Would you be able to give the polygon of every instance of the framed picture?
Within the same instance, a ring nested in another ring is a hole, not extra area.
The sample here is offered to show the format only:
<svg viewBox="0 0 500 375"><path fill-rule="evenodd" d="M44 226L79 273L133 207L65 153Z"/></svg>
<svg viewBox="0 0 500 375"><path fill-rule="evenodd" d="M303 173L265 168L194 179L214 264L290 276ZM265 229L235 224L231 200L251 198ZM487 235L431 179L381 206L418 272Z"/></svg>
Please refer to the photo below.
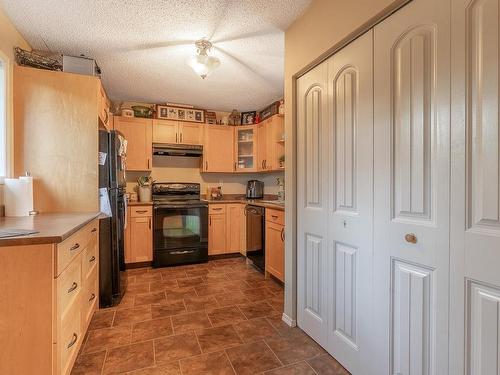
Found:
<svg viewBox="0 0 500 375"><path fill-rule="evenodd" d="M260 121L262 121L276 114L278 114L278 111L280 103L278 100L277 102L275 102L269 106L265 108L259 113L260 117Z"/></svg>
<svg viewBox="0 0 500 375"><path fill-rule="evenodd" d="M183 107L177 107L165 105L157 105L157 118L160 119L176 120L203 123L205 122L205 111L200 109L195 109Z"/></svg>
<svg viewBox="0 0 500 375"><path fill-rule="evenodd" d="M241 115L241 125L251 125L255 123L256 111L250 111L248 112L243 112Z"/></svg>
<svg viewBox="0 0 500 375"><path fill-rule="evenodd" d="M205 119L208 124L216 124L217 122L216 113L213 111L205 111Z"/></svg>

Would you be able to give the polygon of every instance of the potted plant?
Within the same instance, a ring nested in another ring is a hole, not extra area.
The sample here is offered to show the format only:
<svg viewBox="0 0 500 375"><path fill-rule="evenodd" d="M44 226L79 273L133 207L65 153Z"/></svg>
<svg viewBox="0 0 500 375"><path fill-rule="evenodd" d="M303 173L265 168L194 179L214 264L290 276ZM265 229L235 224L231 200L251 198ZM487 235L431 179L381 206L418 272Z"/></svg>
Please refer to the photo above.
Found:
<svg viewBox="0 0 500 375"><path fill-rule="evenodd" d="M151 187L153 181L152 177L148 176L142 176L138 178L139 201L142 202L149 202L152 200Z"/></svg>

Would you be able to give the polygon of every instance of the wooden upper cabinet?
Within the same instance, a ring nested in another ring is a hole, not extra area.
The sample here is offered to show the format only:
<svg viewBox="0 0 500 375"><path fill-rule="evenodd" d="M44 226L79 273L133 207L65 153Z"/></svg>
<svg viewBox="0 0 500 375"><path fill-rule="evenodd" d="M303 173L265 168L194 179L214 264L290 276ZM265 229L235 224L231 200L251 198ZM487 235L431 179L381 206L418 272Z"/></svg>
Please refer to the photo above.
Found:
<svg viewBox="0 0 500 375"><path fill-rule="evenodd" d="M202 172L234 172L234 150L233 135L234 127L230 126L214 125L205 125L205 133L202 168Z"/></svg>
<svg viewBox="0 0 500 375"><path fill-rule="evenodd" d="M203 145L203 140L204 128L202 124L190 122L179 121L178 131L179 137L179 143L183 144L196 145Z"/></svg>
<svg viewBox="0 0 500 375"><path fill-rule="evenodd" d="M98 87L98 116L101 121L103 124L108 130L112 128L110 122L110 115L109 110L110 104L102 84L99 84Z"/></svg>
<svg viewBox="0 0 500 375"><path fill-rule="evenodd" d="M279 158L285 154L285 145L283 137L284 135L284 116L275 115L268 120L266 132L267 137L266 148L266 163L265 163L267 171L277 170L281 170L279 160Z"/></svg>
<svg viewBox="0 0 500 375"><path fill-rule="evenodd" d="M178 121L172 120L156 120L156 118L153 122L152 138L154 143L177 143L178 137Z"/></svg>
<svg viewBox="0 0 500 375"><path fill-rule="evenodd" d="M235 161L234 170L238 172L254 172L258 170L257 152L258 142L257 125L248 125L246 126L241 126L235 127L234 141L235 153Z"/></svg>
<svg viewBox="0 0 500 375"><path fill-rule="evenodd" d="M203 145L203 139L204 129L202 124L189 122L170 120L161 120L153 120L153 142L158 143L186 144L191 145Z"/></svg>
<svg viewBox="0 0 500 375"><path fill-rule="evenodd" d="M257 171L265 171L267 168L267 133L269 124L269 120L267 119L262 122L256 125L257 129L257 137L258 141L257 154Z"/></svg>
<svg viewBox="0 0 500 375"><path fill-rule="evenodd" d="M140 118L118 117L114 117L114 124L115 130L119 131L127 140L127 170L134 171L147 171L151 170L152 164L152 120Z"/></svg>

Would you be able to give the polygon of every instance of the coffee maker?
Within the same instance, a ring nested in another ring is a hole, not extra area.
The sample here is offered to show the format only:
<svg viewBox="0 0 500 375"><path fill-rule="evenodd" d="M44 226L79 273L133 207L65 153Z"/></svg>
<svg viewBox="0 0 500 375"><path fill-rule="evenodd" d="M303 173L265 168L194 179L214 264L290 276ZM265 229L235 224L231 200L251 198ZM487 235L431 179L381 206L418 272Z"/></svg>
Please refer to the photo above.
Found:
<svg viewBox="0 0 500 375"><path fill-rule="evenodd" d="M264 194L264 184L262 181L256 180L250 180L247 182L246 197L248 199L262 199Z"/></svg>

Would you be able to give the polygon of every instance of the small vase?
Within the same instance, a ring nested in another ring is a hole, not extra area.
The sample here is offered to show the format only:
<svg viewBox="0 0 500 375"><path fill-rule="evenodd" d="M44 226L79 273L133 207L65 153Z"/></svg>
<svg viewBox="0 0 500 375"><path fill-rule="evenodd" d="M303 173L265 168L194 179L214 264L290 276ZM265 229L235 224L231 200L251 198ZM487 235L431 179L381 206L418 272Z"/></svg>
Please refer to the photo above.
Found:
<svg viewBox="0 0 500 375"><path fill-rule="evenodd" d="M142 202L150 202L152 198L151 195L151 187L149 186L140 186L139 189L139 201Z"/></svg>

